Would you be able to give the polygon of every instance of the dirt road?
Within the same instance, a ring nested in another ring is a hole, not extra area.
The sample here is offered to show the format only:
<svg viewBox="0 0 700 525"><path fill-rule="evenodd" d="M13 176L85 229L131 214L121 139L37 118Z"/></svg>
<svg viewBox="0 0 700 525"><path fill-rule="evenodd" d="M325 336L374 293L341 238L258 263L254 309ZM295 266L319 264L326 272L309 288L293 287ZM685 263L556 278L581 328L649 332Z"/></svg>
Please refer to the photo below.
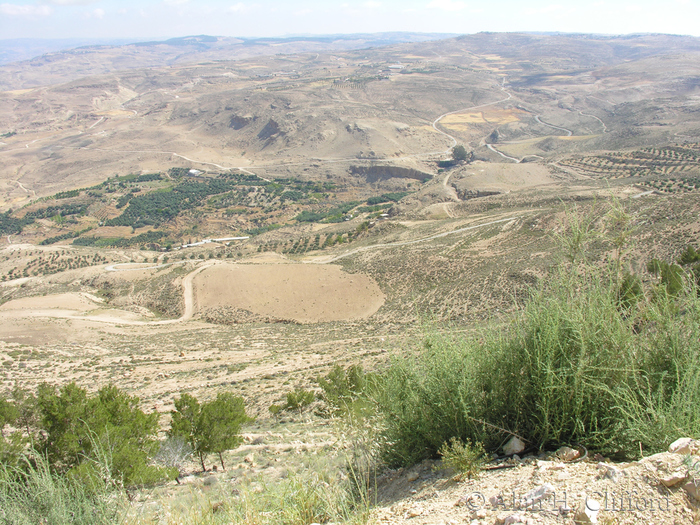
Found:
<svg viewBox="0 0 700 525"><path fill-rule="evenodd" d="M391 248L411 245L436 239L459 233L476 229L504 222L518 220L521 216L515 216L466 227L437 234L422 238L409 241L404 241L392 243L385 243L362 247L352 250L338 256L332 257L328 259L319 259L309 262L313 264L329 264L355 254L375 249L386 248Z"/></svg>
<svg viewBox="0 0 700 525"><path fill-rule="evenodd" d="M218 261L211 261L203 264L186 275L183 279L182 283L184 303L184 311L181 318L155 321L142 321L120 318L110 314L96 315L81 315L66 313L59 310L34 310L27 313L31 317L71 319L85 321L91 321L110 324L140 326L156 326L187 322L193 317L195 309L193 287L193 280L195 276L205 269L218 263ZM139 270L159 268L166 266L161 264L148 267L118 269L115 267L123 265L112 265L106 268L107 271L118 271Z"/></svg>

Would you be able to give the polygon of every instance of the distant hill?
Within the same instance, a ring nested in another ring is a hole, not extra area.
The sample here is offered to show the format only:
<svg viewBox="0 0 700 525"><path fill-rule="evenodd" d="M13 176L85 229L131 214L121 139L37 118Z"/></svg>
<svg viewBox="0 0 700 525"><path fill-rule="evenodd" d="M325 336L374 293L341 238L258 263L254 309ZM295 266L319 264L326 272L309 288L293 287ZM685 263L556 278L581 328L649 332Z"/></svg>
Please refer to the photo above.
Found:
<svg viewBox="0 0 700 525"><path fill-rule="evenodd" d="M383 46L404 43L417 43L454 37L454 34L431 33L390 32L390 33L319 35L303 35L274 38L242 38L201 35L179 37L170 39L135 42L131 40L92 40L86 39L52 40L22 39L0 40L0 91L60 84L91 75L112 73L121 70L180 65L217 60L236 60L260 56L292 53L342 51Z"/></svg>
<svg viewBox="0 0 700 525"><path fill-rule="evenodd" d="M85 46L117 46L131 43L135 39L44 39L20 38L18 39L10 39L0 40L0 65L29 60L33 58L44 54L57 52Z"/></svg>

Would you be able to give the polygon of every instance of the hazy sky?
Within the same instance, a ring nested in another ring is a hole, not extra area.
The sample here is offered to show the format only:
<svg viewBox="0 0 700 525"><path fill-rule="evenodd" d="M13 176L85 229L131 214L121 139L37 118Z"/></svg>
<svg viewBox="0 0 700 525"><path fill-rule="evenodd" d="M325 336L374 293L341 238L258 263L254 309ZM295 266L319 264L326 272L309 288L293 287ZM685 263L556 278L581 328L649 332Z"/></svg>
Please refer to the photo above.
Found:
<svg viewBox="0 0 700 525"><path fill-rule="evenodd" d="M274 0L0 0L0 39L28 37L35 38L160 38L200 34L223 36L278 36L287 35L395 31L473 33L481 31L553 31L609 33L655 32L700 35L700 0L577 1L535 0L375 0L350 2L311 0L288 1Z"/></svg>

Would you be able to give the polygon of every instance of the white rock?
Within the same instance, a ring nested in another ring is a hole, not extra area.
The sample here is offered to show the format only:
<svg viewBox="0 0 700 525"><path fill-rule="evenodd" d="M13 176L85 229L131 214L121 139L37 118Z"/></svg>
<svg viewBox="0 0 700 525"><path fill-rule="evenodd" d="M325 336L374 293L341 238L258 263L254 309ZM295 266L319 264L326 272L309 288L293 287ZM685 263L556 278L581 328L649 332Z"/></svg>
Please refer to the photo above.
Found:
<svg viewBox="0 0 700 525"><path fill-rule="evenodd" d="M564 446L560 448L556 451L556 454L562 461L569 462L579 458L580 456L580 451L569 447Z"/></svg>
<svg viewBox="0 0 700 525"><path fill-rule="evenodd" d="M535 505L544 499L556 493L553 486L549 483L545 483L536 489L534 489L527 493L523 498L523 503L525 507L529 507Z"/></svg>
<svg viewBox="0 0 700 525"><path fill-rule="evenodd" d="M413 472L408 475L407 480L410 482L416 481L419 477L419 473L417 472Z"/></svg>
<svg viewBox="0 0 700 525"><path fill-rule="evenodd" d="M525 444L517 437L514 436L504 445L503 450L504 454L509 456L515 454L520 454L525 448Z"/></svg>
<svg viewBox="0 0 700 525"><path fill-rule="evenodd" d="M687 473L679 470L678 470L661 479L661 482L667 487L673 487L679 484L687 479Z"/></svg>
<svg viewBox="0 0 700 525"><path fill-rule="evenodd" d="M694 441L692 438L686 438L688 437L678 439L672 443L669 447L668 451L671 453L683 454L687 454L691 453L691 448Z"/></svg>
<svg viewBox="0 0 700 525"><path fill-rule="evenodd" d="M470 515L471 520L479 520L484 519L486 518L488 514L486 510L484 509L480 509L478 510L472 511Z"/></svg>
<svg viewBox="0 0 700 525"><path fill-rule="evenodd" d="M520 523L526 523L525 519L522 515L518 513L512 514L502 513L496 518L495 523L497 525L508 525Z"/></svg>
<svg viewBox="0 0 700 525"><path fill-rule="evenodd" d="M581 503L577 510L574 520L576 524L581 525L598 524L598 514L600 510L600 504L597 500L586 498Z"/></svg>

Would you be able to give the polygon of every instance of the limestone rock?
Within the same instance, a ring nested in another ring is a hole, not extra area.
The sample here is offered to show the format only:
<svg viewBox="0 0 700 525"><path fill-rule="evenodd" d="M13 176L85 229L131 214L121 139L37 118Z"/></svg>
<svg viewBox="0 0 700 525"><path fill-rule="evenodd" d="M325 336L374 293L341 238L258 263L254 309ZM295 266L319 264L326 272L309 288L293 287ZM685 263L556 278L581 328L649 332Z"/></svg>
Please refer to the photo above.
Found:
<svg viewBox="0 0 700 525"><path fill-rule="evenodd" d="M525 507L530 507L535 505L544 499L556 493L553 486L549 483L545 483L539 487L530 491L523 498L523 503Z"/></svg>
<svg viewBox="0 0 700 525"><path fill-rule="evenodd" d="M661 482L667 487L673 487L679 484L687 479L687 473L679 470L678 470L661 479Z"/></svg>
<svg viewBox="0 0 700 525"><path fill-rule="evenodd" d="M564 446L564 447L559 448L556 452L557 457L563 461L568 462L574 461L580 457L580 451L569 447Z"/></svg>
<svg viewBox="0 0 700 525"><path fill-rule="evenodd" d="M513 514L502 514L497 517L495 523L497 525L527 524L533 523L533 520L519 513L515 513Z"/></svg>
<svg viewBox="0 0 700 525"><path fill-rule="evenodd" d="M578 508L573 521L578 525L598 524L598 514L600 510L600 503L594 499L586 498Z"/></svg>
<svg viewBox="0 0 700 525"><path fill-rule="evenodd" d="M693 447L694 439L685 437L678 439L672 443L669 447L668 451L671 453L684 454L690 454Z"/></svg>
<svg viewBox="0 0 700 525"><path fill-rule="evenodd" d="M515 454L520 454L525 448L525 444L517 437L514 436L504 445L503 450L504 454L509 456Z"/></svg>

